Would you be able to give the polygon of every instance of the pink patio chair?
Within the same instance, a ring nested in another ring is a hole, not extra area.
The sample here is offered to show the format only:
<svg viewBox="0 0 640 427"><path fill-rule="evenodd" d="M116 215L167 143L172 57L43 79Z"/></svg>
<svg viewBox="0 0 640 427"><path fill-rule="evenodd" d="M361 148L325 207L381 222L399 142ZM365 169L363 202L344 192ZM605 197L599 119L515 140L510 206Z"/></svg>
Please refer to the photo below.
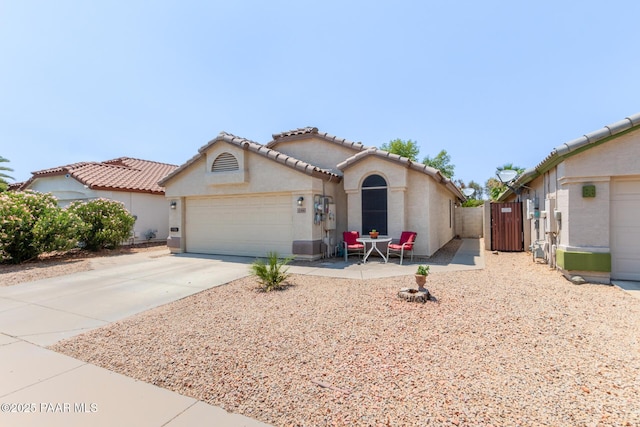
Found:
<svg viewBox="0 0 640 427"><path fill-rule="evenodd" d="M387 258L390 255L400 255L400 265L402 265L405 252L411 252L411 261L413 261L413 249L417 234L416 232L407 231L403 231L399 240L397 243L389 243L388 247Z"/></svg>
<svg viewBox="0 0 640 427"><path fill-rule="evenodd" d="M347 260L347 256L355 254L360 255L364 255L364 245L356 240L360 235L358 231L344 231L343 234L343 239L344 251L345 263Z"/></svg>

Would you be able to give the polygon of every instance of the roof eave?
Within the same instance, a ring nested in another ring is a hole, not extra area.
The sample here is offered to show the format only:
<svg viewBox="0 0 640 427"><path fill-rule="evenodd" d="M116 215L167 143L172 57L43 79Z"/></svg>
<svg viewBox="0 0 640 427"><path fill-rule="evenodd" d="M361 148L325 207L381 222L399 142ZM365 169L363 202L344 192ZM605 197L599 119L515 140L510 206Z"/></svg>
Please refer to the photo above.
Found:
<svg viewBox="0 0 640 427"><path fill-rule="evenodd" d="M640 113L636 113L616 122L555 147L546 158L533 168L528 169L513 183L512 187L521 186L525 185L534 179L550 170L568 158L579 153L635 130L640 126ZM497 201L503 201L513 194L512 189L508 189L497 198Z"/></svg>
<svg viewBox="0 0 640 427"><path fill-rule="evenodd" d="M373 147L369 147L349 158L337 165L337 168L343 171L349 167L363 160L367 157L372 155L384 160L401 164L408 168L421 172L429 176L438 183L443 185L459 199L464 202L467 199L458 187L448 178L443 175L439 170L424 164L415 162L408 158L382 150Z"/></svg>

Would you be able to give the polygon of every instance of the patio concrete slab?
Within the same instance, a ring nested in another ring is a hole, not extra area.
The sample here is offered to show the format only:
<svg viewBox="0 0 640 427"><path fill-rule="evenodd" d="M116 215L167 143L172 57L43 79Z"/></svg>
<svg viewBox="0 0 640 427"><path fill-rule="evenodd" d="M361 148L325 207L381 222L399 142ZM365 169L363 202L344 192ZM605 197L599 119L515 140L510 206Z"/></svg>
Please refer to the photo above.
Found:
<svg viewBox="0 0 640 427"><path fill-rule="evenodd" d="M399 265L399 259L393 258L386 263L379 258L371 258L365 263L360 262L354 257L349 258L346 262L341 258L328 260L306 264L302 262L289 267L289 272L297 274L356 279L369 279L393 277L415 274L418 265L429 265L431 273L461 270L483 269L485 265L483 244L481 239L463 239L461 245L449 264L439 264L431 263L427 260L404 260L403 265Z"/></svg>

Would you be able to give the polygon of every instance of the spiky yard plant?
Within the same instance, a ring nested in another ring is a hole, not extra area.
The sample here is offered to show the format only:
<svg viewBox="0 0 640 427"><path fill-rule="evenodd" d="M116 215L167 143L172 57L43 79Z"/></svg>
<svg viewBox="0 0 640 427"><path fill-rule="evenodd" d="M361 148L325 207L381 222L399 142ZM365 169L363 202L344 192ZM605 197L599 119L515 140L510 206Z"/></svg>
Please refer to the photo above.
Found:
<svg viewBox="0 0 640 427"><path fill-rule="evenodd" d="M252 273L257 276L263 291L268 292L275 290L282 289L284 286L283 281L290 275L287 273L288 269L283 267L293 260L293 256L279 260L277 252L269 252L267 255L267 263L262 259L258 259L254 261L250 268Z"/></svg>

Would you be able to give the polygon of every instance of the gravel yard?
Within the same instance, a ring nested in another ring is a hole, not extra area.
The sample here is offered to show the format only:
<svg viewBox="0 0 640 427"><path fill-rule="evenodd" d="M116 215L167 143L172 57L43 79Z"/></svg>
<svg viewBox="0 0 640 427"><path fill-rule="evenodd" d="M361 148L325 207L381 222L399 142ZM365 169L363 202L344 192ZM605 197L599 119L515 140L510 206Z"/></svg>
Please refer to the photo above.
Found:
<svg viewBox="0 0 640 427"><path fill-rule="evenodd" d="M640 301L614 286L572 284L544 265L532 263L527 253L486 254L486 270L430 274L426 285L438 301L421 304L399 300L396 295L400 287L415 286L413 276L361 281L296 275L290 277L286 291L258 293L255 279L244 278L59 343L52 349L83 360L277 426L422 426L426 425L495 426L640 426Z"/></svg>

